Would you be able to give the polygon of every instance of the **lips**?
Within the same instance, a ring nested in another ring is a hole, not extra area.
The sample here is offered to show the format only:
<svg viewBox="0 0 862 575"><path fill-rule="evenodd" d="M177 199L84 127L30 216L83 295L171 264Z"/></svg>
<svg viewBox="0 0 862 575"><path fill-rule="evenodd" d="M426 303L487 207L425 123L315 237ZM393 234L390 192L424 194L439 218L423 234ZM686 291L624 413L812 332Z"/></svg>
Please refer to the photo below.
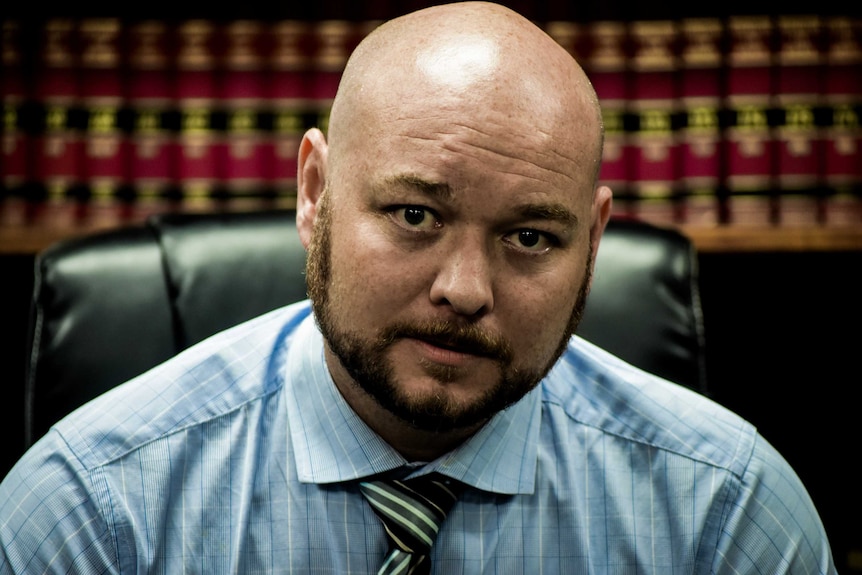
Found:
<svg viewBox="0 0 862 575"><path fill-rule="evenodd" d="M468 362L480 357L487 357L487 354L474 353L467 351L462 347L458 347L431 341L419 339L414 339L420 348L421 356L425 359L438 364L455 367L462 366Z"/></svg>
<svg viewBox="0 0 862 575"><path fill-rule="evenodd" d="M385 347L397 340L411 340L417 343L429 359L446 363L461 363L475 357L487 358L502 363L510 362L512 354L511 347L503 338L489 333L473 325L457 326L447 323L432 322L419 324L402 324L391 326L384 331L381 341Z"/></svg>

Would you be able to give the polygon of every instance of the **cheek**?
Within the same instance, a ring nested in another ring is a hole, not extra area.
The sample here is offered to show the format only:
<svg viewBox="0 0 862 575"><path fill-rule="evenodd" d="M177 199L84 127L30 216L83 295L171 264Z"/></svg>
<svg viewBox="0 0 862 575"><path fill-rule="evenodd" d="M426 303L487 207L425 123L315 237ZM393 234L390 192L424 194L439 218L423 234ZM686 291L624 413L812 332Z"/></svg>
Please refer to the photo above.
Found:
<svg viewBox="0 0 862 575"><path fill-rule="evenodd" d="M507 325L510 341L526 355L534 353L535 359L551 350L555 350L568 327L571 314L574 308L582 275L564 274L558 277L533 278L520 289L515 291L508 296L504 306L509 309Z"/></svg>
<svg viewBox="0 0 862 575"><path fill-rule="evenodd" d="M331 292L335 305L342 307L349 305L353 307L350 313L359 314L365 311L376 313L394 311L401 303L413 300L426 282L421 258L406 254L392 245L391 241L381 235L374 221L361 225L354 226L350 229L346 226L333 233L331 265Z"/></svg>

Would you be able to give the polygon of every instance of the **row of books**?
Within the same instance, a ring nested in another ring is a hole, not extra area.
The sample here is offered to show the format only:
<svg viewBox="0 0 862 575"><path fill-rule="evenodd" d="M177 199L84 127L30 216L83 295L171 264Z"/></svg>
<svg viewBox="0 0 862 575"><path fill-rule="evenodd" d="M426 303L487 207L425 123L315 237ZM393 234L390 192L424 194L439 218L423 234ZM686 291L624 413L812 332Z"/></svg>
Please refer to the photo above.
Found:
<svg viewBox="0 0 862 575"><path fill-rule="evenodd" d="M352 49L379 21L139 21L115 19L3 21L3 196L0 202L142 205L180 204L197 201L289 201L295 192L296 151L303 132L311 126L324 127L342 69ZM741 16L659 21L545 22L543 27L584 66L602 101L606 135L602 180L615 190L617 210L644 218L677 223L858 225L862 219L862 20L836 16Z"/></svg>
<svg viewBox="0 0 862 575"><path fill-rule="evenodd" d="M741 16L722 19L685 19L678 21L598 22L582 26L575 23L554 23L549 32L585 65L602 102L606 128L606 142L602 178L615 189L624 209L644 214L648 219L689 223L858 225L862 166L862 134L859 121L862 107L862 21L846 17L790 16Z"/></svg>

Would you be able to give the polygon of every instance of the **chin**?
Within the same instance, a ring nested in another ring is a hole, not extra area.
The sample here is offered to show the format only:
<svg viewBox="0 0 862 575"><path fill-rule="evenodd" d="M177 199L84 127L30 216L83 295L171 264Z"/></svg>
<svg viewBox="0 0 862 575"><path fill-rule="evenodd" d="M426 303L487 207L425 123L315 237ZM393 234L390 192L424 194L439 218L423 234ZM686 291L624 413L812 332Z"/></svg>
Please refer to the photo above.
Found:
<svg viewBox="0 0 862 575"><path fill-rule="evenodd" d="M411 382L397 383L391 380L381 385L362 386L381 406L397 418L414 429L435 433L442 433L478 427L496 414L521 399L524 395L534 388L537 382L532 381L527 383L506 378L498 378L495 382L477 386L477 382L458 378L451 380L427 375Z"/></svg>

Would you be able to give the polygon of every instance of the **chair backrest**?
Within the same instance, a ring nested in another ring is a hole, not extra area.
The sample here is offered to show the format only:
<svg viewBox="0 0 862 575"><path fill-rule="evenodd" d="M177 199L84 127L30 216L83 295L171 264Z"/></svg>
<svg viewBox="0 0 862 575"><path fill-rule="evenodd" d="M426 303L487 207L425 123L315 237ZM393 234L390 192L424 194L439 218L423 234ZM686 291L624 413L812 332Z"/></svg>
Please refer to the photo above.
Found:
<svg viewBox="0 0 862 575"><path fill-rule="evenodd" d="M139 374L214 333L265 312L305 297L304 250L299 241L293 211L269 211L252 213L166 215L153 217L144 225L62 242L45 250L37 258L31 329L31 346L26 382L25 445L29 446L55 422L86 401ZM638 366L704 392L703 339L694 251L690 242L681 234L635 222L612 221L600 247L593 287L579 334Z"/></svg>
<svg viewBox="0 0 862 575"><path fill-rule="evenodd" d="M611 220L600 244L593 284L583 319L578 334L640 368L703 393L707 393L703 317L701 308L696 250L689 239L676 231L629 220Z"/></svg>

